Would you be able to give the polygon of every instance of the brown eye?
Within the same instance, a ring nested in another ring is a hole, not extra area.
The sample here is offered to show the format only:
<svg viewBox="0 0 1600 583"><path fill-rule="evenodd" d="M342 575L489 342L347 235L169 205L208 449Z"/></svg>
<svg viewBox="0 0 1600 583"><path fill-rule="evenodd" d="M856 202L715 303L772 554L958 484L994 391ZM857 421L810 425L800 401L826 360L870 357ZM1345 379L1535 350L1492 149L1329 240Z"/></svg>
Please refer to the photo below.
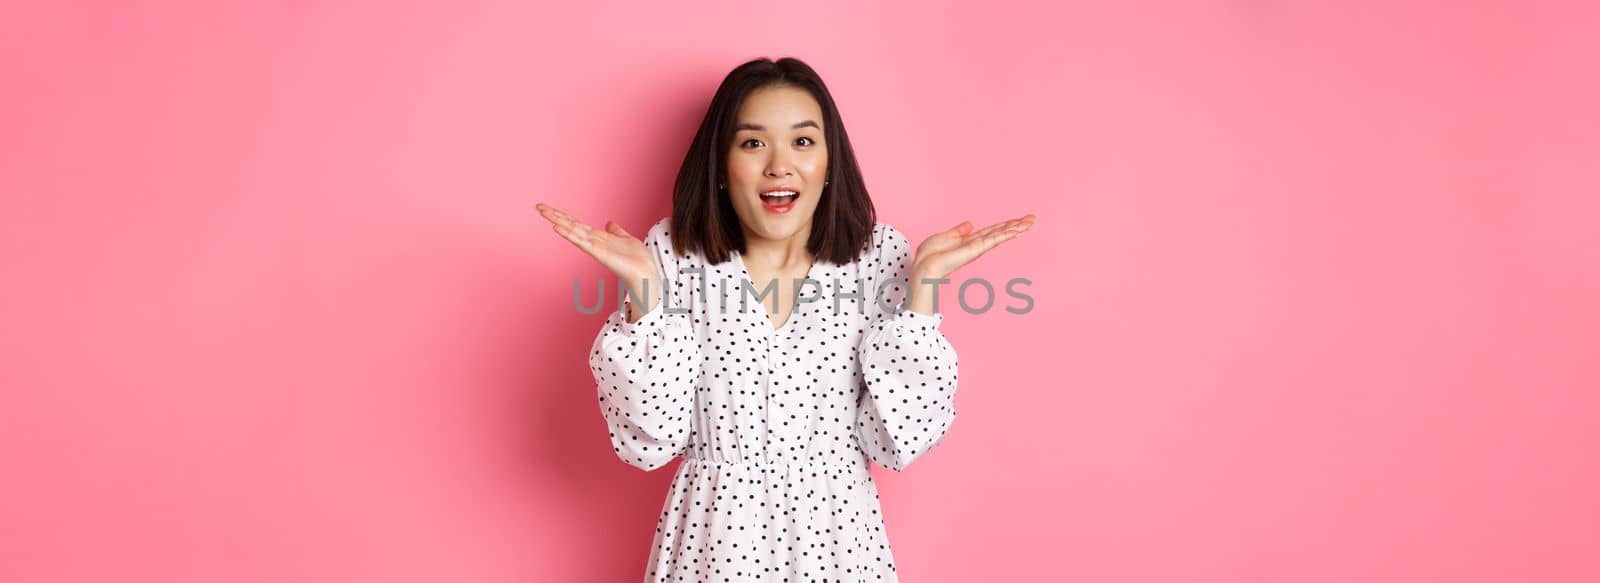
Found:
<svg viewBox="0 0 1600 583"><path fill-rule="evenodd" d="M749 139L747 140L740 145L743 147L750 147L749 145L754 142L755 143L759 143L759 140L753 139Z"/></svg>
<svg viewBox="0 0 1600 583"><path fill-rule="evenodd" d="M803 139L806 143L800 145L811 145L815 143L811 138L807 137L802 137L797 140L797 143Z"/></svg>

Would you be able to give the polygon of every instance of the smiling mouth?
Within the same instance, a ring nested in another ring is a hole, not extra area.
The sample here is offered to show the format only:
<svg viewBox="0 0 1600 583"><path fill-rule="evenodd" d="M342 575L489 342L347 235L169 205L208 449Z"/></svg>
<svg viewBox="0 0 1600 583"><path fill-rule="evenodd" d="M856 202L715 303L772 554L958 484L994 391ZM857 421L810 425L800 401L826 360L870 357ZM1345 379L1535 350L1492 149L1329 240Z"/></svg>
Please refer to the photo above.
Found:
<svg viewBox="0 0 1600 583"><path fill-rule="evenodd" d="M768 193L764 193L760 195L763 204L769 207L781 207L791 205L798 197L798 192L792 191L776 191Z"/></svg>

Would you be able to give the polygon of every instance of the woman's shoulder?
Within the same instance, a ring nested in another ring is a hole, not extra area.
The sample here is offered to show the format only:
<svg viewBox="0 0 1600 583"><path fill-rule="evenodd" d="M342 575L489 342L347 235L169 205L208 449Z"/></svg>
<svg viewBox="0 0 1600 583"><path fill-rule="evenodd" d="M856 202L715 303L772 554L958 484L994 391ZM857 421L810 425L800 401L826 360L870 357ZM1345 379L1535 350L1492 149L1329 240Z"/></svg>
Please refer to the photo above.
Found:
<svg viewBox="0 0 1600 583"><path fill-rule="evenodd" d="M866 254L867 258L874 259L885 257L892 257L910 250L910 243L903 233L888 223L876 222L872 231L872 243Z"/></svg>
<svg viewBox="0 0 1600 583"><path fill-rule="evenodd" d="M641 239L663 262L669 262L685 263L698 260L701 256L698 251L686 250L681 253L677 252L672 241L672 221L670 215L656 220Z"/></svg>
<svg viewBox="0 0 1600 583"><path fill-rule="evenodd" d="M663 239L670 240L671 219L670 215L657 219L647 231L644 239L647 243L653 241L659 241Z"/></svg>

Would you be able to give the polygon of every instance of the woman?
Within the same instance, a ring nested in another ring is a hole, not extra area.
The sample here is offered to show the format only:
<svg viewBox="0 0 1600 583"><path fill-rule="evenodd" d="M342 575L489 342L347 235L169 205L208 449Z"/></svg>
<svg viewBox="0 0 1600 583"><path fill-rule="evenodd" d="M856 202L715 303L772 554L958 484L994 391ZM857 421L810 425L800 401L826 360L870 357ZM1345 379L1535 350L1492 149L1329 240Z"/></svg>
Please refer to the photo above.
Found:
<svg viewBox="0 0 1600 583"><path fill-rule="evenodd" d="M629 288L622 307L610 314L595 340L590 360L615 453L628 464L651 471L683 455L661 514L646 572L648 581L896 581L896 572L867 459L899 472L941 440L954 419L957 355L938 327L944 316L934 310L932 288L964 265L1032 226L1033 215L974 230L968 221L932 236L913 251L903 234L878 222L839 114L826 87L811 68L794 58L749 61L729 73L716 93L677 176L672 216L656 222L641 241L613 222L598 230L542 203L537 206L555 231L613 272Z"/></svg>

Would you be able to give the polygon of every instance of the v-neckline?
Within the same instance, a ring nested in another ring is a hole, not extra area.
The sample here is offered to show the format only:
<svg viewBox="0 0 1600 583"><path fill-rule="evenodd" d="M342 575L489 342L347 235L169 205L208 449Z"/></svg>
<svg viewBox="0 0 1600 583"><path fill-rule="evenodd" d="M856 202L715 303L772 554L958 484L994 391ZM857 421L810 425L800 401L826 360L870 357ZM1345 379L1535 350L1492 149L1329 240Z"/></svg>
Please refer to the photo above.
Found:
<svg viewBox="0 0 1600 583"><path fill-rule="evenodd" d="M761 301L754 302L755 308L763 318L769 331L775 333L784 332L791 328L791 324L795 321L808 302L800 303L795 297L791 297L791 301L795 304L785 322L780 326L773 324L772 315L765 308L765 303ZM749 288L759 293L759 289L749 273L747 264L743 261L743 253L737 250L732 250L732 254L742 275L741 287L745 282L749 282ZM821 262L820 258L814 258L803 279L816 280L814 276ZM741 305L746 305L750 302L745 301L744 288L740 288ZM746 307L747 313L750 308Z"/></svg>

